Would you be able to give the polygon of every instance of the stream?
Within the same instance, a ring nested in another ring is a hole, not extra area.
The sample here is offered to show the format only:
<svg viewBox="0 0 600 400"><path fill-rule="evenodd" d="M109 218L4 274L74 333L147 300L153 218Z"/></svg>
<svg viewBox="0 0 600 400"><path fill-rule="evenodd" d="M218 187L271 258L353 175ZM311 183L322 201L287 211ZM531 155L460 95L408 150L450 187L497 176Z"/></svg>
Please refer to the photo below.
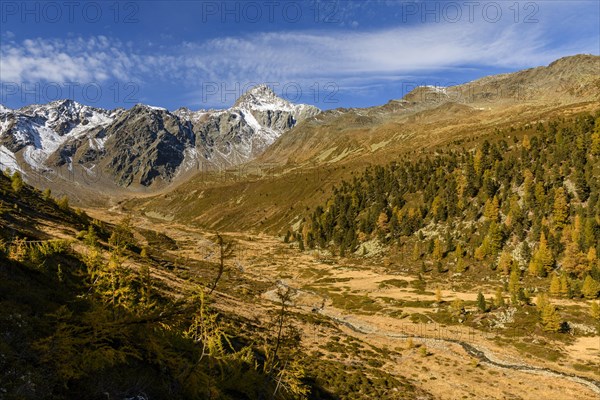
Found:
<svg viewBox="0 0 600 400"><path fill-rule="evenodd" d="M432 340L458 344L471 356L476 358L481 362L494 367L522 371L535 374L539 374L567 379L586 386L599 395L600 395L600 381L585 377L565 373L542 367L536 367L524 364L520 365L501 362L491 355L490 351L483 348L479 348L474 345L461 340L438 338L381 332L376 329L366 329L351 322L323 312L323 310L319 310L320 314L329 318L337 323L345 326L358 333L363 334L377 335L394 339L403 339L412 338L424 340Z"/></svg>

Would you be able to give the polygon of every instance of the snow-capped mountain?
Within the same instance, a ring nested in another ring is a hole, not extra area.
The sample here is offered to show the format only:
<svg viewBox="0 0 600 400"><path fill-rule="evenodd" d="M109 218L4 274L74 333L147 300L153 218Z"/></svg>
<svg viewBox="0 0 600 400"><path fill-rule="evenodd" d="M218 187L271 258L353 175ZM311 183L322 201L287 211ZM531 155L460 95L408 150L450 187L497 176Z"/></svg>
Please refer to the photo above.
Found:
<svg viewBox="0 0 600 400"><path fill-rule="evenodd" d="M52 154L60 149L63 145L81 137L93 135L92 133L111 124L115 118L122 110L107 111L82 105L71 100L59 100L43 105L30 105L17 110L12 110L5 107L0 108L0 168L10 165L11 169L24 171L24 166L17 161L20 157L28 167L36 169L46 169L45 163Z"/></svg>
<svg viewBox="0 0 600 400"><path fill-rule="evenodd" d="M86 174L101 175L106 183L113 182L120 186L140 185L149 186L159 180L167 184L183 173L196 168L209 169L227 167L248 161L259 155L283 133L302 120L318 114L320 110L313 106L293 104L276 96L269 87L260 84L241 96L232 108L224 110L206 110L192 111L182 108L172 112L162 108L139 104L129 109L105 110L86 106L71 100L56 101L43 105L30 105L14 111L0 105L0 169L21 170L25 174L36 171L53 171L63 168L84 170Z"/></svg>
<svg viewBox="0 0 600 400"><path fill-rule="evenodd" d="M216 165L232 165L239 164L252 159L259 155L284 132L295 126L297 122L318 114L320 110L316 107L303 104L295 105L275 95L273 91L266 85L260 85L253 88L241 96L236 102L233 107L227 110L202 110L195 112L183 109L178 110L174 113L184 120L190 122L197 137L202 139L197 147L201 155L200 159L204 159Z"/></svg>

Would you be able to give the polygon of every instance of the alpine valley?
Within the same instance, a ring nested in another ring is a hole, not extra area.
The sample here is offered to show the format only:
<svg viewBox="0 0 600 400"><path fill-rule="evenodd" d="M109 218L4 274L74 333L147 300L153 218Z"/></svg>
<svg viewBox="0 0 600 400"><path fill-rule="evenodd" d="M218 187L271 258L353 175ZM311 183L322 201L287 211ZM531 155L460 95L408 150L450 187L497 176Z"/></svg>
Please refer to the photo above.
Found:
<svg viewBox="0 0 600 400"><path fill-rule="evenodd" d="M66 99L12 110L0 105L0 237L0 399L446 399L600 399L600 56L579 54L515 73L490 76L455 86L419 86L406 95L374 107L324 110L280 99L267 85L258 85L242 95L230 109L192 111L183 107L173 111L143 104L108 111Z"/></svg>

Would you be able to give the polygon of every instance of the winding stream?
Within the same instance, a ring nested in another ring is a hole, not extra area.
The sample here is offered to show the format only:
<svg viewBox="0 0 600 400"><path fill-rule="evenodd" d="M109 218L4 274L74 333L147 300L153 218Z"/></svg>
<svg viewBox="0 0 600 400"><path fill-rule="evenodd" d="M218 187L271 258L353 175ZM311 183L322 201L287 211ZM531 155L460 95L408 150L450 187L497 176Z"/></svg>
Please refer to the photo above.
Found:
<svg viewBox="0 0 600 400"><path fill-rule="evenodd" d="M588 387L597 394L600 395L600 382L591 378L574 375L553 370L548 368L536 367L524 364L513 364L497 361L497 358L492 356L489 350L474 345L461 340L422 336L399 334L382 332L374 328L366 329L351 322L323 312L323 310L319 310L320 314L329 318L337 323L345 326L358 333L363 334L377 335L394 339L403 339L412 338L424 340L432 340L450 343L458 344L471 356L476 358L481 362L495 367L551 376L567 379L577 383L582 384Z"/></svg>
<svg viewBox="0 0 600 400"><path fill-rule="evenodd" d="M313 308L312 311L320 314L341 325L345 326L355 332L362 334L376 335L393 339L405 339L410 338L424 340L432 340L460 345L466 353L484 363L493 367L526 372L527 373L538 374L566 379L586 386L600 396L600 381L590 378L562 372L542 367L537 367L525 364L514 364L498 361L498 358L493 356L491 351L482 347L478 347L468 342L456 339L433 337L385 332L373 327L361 320L361 326L327 312L323 309ZM275 284L290 287L300 293L305 293L322 297L322 296L314 292L292 287L279 279Z"/></svg>

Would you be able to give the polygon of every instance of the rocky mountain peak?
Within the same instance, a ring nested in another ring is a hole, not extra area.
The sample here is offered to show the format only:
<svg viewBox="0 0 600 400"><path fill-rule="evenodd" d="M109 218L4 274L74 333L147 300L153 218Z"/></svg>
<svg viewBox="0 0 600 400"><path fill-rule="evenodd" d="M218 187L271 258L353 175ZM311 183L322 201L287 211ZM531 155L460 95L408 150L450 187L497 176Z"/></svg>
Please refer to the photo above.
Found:
<svg viewBox="0 0 600 400"><path fill-rule="evenodd" d="M169 113L169 112L166 108L153 106L140 103L138 103L130 110L135 113L139 112L160 113Z"/></svg>
<svg viewBox="0 0 600 400"><path fill-rule="evenodd" d="M236 108L241 108L257 110L275 109L285 111L291 111L294 109L294 105L288 101L277 96L273 90L267 84L261 84L252 88L238 98L233 107Z"/></svg>

